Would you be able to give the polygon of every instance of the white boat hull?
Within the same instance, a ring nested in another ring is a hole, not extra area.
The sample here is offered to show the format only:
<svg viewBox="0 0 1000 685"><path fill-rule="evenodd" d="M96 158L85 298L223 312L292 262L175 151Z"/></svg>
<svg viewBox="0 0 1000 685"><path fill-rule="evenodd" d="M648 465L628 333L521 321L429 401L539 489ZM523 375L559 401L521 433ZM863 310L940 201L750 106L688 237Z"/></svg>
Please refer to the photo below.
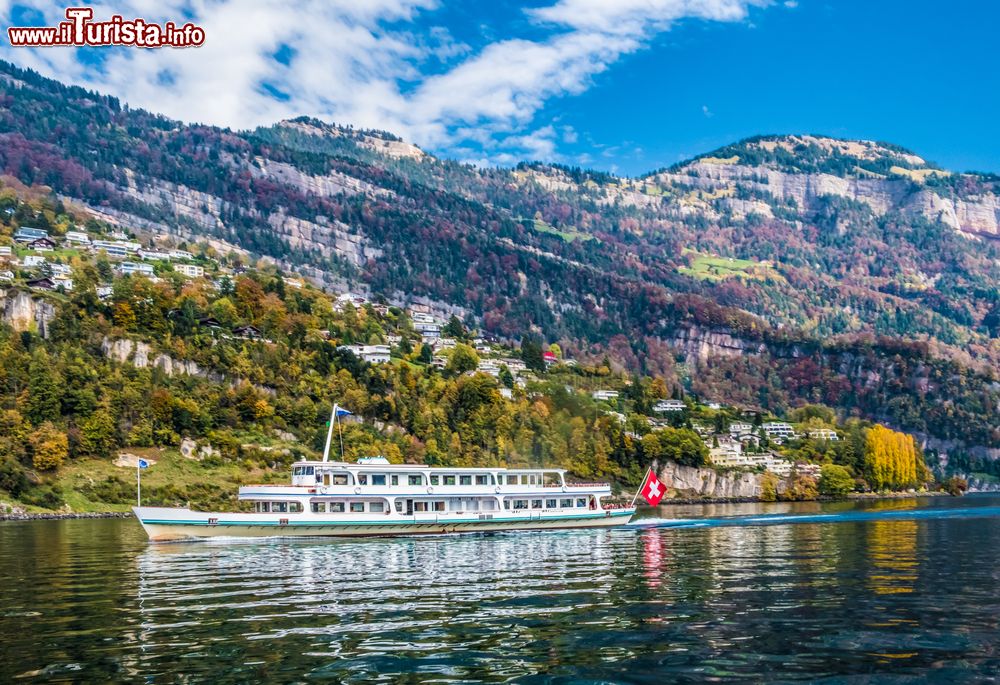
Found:
<svg viewBox="0 0 1000 685"><path fill-rule="evenodd" d="M259 538L270 537L378 537L533 530L549 530L579 528L603 528L626 524L635 512L634 508L603 510L566 514L562 513L498 512L494 514L425 514L413 516L369 516L362 518L340 520L327 517L297 514L280 517L274 515L196 512L186 509L150 507L134 507L133 511L151 540L156 542L221 537Z"/></svg>

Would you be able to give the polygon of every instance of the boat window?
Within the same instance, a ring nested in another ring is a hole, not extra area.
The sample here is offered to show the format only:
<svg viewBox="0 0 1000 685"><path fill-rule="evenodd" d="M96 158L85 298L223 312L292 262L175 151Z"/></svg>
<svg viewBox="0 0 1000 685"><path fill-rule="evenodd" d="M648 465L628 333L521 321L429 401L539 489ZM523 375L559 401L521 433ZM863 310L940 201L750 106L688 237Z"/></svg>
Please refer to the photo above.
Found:
<svg viewBox="0 0 1000 685"><path fill-rule="evenodd" d="M477 475L475 478L476 485L487 485L489 481L488 475Z"/></svg>
<svg viewBox="0 0 1000 685"><path fill-rule="evenodd" d="M348 475L343 473L338 474L334 474L332 478L332 485L347 485L349 482Z"/></svg>
<svg viewBox="0 0 1000 685"><path fill-rule="evenodd" d="M538 477L533 474L529 476L529 484L532 485L537 485L538 483Z"/></svg>
<svg viewBox="0 0 1000 685"><path fill-rule="evenodd" d="M272 502L271 511L275 513L287 513L287 502Z"/></svg>
<svg viewBox="0 0 1000 685"><path fill-rule="evenodd" d="M507 478L507 484L510 485L518 485L519 483L519 477L516 475L508 475Z"/></svg>
<svg viewBox="0 0 1000 685"><path fill-rule="evenodd" d="M368 483L368 478L366 474L359 474L357 478L359 484L362 485L367 485Z"/></svg>
<svg viewBox="0 0 1000 685"><path fill-rule="evenodd" d="M455 475L443 475L443 484L447 486L448 485L456 485L456 479Z"/></svg>
<svg viewBox="0 0 1000 685"><path fill-rule="evenodd" d="M385 510L383 502L371 502L369 505L369 512L374 513L383 513Z"/></svg>
<svg viewBox="0 0 1000 685"><path fill-rule="evenodd" d="M393 474L395 475L391 475L390 481L392 486L396 486L399 484L398 481L398 475Z"/></svg>
<svg viewBox="0 0 1000 685"><path fill-rule="evenodd" d="M353 513L364 512L364 502L350 502L350 511Z"/></svg>
<svg viewBox="0 0 1000 685"><path fill-rule="evenodd" d="M422 485L423 479L421 475L408 475L408 484L411 486L418 486ZM436 477L433 479L435 480L434 484L436 484Z"/></svg>
<svg viewBox="0 0 1000 685"><path fill-rule="evenodd" d="M323 480L323 475L321 471L317 470L316 469L315 478L315 482L320 484Z"/></svg>
<svg viewBox="0 0 1000 685"><path fill-rule="evenodd" d="M503 508L508 510L511 508L511 504L509 500L505 500L503 503Z"/></svg>
<svg viewBox="0 0 1000 685"><path fill-rule="evenodd" d="M395 508L397 512L402 513L403 509L403 502L400 500L396 500L395 503Z"/></svg>
<svg viewBox="0 0 1000 685"><path fill-rule="evenodd" d="M534 509L538 509L542 508L542 500L538 499L534 500L532 500L532 508Z"/></svg>
<svg viewBox="0 0 1000 685"><path fill-rule="evenodd" d="M293 476L297 476L301 475L301 471L302 471L301 467L293 467Z"/></svg>
<svg viewBox="0 0 1000 685"><path fill-rule="evenodd" d="M305 468L304 475L313 475L314 473L314 467L310 466L306 467L303 468Z"/></svg>
<svg viewBox="0 0 1000 685"><path fill-rule="evenodd" d="M547 499L545 503L545 507L548 508L556 508L558 502L554 499Z"/></svg>
<svg viewBox="0 0 1000 685"><path fill-rule="evenodd" d="M434 501L433 504L433 511L445 511L445 501Z"/></svg>
<svg viewBox="0 0 1000 685"><path fill-rule="evenodd" d="M257 512L262 513L270 513L270 502L256 502L256 508Z"/></svg>
<svg viewBox="0 0 1000 685"><path fill-rule="evenodd" d="M372 485L378 486L382 486L386 485L386 476L383 474L373 474L372 477Z"/></svg>
<svg viewBox="0 0 1000 685"><path fill-rule="evenodd" d="M326 502L321 502L313 501L311 504L311 511L314 513L326 513Z"/></svg>
<svg viewBox="0 0 1000 685"><path fill-rule="evenodd" d="M459 485L472 485L472 475L461 475L459 478Z"/></svg>
<svg viewBox="0 0 1000 685"><path fill-rule="evenodd" d="M427 512L428 508L427 502L417 501L419 502L414 502L413 508L415 512Z"/></svg>
<svg viewBox="0 0 1000 685"><path fill-rule="evenodd" d="M440 480L438 475L431 475L430 477L430 481L431 485L439 485L439 480Z"/></svg>
<svg viewBox="0 0 1000 685"><path fill-rule="evenodd" d="M343 513L345 510L345 504L342 502L331 502L329 506L330 506L330 513Z"/></svg>
<svg viewBox="0 0 1000 685"><path fill-rule="evenodd" d="M518 500L513 500L513 509L527 509L529 505L528 500L516 499Z"/></svg>
<svg viewBox="0 0 1000 685"><path fill-rule="evenodd" d="M289 513L301 513L303 510L303 505L299 502L290 502L288 506Z"/></svg>
<svg viewBox="0 0 1000 685"><path fill-rule="evenodd" d="M571 499L561 499L560 502L560 507L565 508L572 508L573 506L573 500Z"/></svg>
<svg viewBox="0 0 1000 685"><path fill-rule="evenodd" d="M576 506L579 507L586 507L586 499L584 498L577 498L576 501Z"/></svg>

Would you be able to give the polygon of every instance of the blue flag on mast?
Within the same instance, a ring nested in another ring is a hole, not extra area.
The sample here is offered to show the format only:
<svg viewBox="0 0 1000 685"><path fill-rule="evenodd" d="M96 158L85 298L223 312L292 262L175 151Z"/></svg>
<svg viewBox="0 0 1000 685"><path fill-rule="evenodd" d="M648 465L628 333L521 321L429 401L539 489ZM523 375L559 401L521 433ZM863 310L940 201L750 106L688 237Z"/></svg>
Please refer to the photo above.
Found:
<svg viewBox="0 0 1000 685"><path fill-rule="evenodd" d="M353 415L351 412L341 407L337 406L335 409L335 413L336 417L348 415Z"/></svg>
<svg viewBox="0 0 1000 685"><path fill-rule="evenodd" d="M139 469L143 469L148 468L149 464L145 459L144 459L139 458L138 461L137 466Z"/></svg>

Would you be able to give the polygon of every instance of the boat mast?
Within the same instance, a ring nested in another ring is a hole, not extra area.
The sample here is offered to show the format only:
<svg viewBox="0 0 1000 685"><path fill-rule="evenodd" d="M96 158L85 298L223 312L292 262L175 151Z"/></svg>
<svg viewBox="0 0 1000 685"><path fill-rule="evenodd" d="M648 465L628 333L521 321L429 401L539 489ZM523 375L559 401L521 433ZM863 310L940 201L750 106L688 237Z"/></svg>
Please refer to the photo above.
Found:
<svg viewBox="0 0 1000 685"><path fill-rule="evenodd" d="M338 409L338 405L334 404L329 423L327 436L322 461L327 463L331 445L334 422L336 419Z"/></svg>

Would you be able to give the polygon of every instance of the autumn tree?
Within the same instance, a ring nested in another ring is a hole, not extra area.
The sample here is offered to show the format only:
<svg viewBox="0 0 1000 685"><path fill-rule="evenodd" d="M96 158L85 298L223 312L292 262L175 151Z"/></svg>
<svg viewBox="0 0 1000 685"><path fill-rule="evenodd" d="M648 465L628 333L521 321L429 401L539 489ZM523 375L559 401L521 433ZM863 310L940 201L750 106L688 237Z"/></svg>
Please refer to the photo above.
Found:
<svg viewBox="0 0 1000 685"><path fill-rule="evenodd" d="M58 430L50 421L41 425L31 434L30 439L32 454L32 462L35 468L42 471L55 470L63 464L68 454L68 441L64 432Z"/></svg>

